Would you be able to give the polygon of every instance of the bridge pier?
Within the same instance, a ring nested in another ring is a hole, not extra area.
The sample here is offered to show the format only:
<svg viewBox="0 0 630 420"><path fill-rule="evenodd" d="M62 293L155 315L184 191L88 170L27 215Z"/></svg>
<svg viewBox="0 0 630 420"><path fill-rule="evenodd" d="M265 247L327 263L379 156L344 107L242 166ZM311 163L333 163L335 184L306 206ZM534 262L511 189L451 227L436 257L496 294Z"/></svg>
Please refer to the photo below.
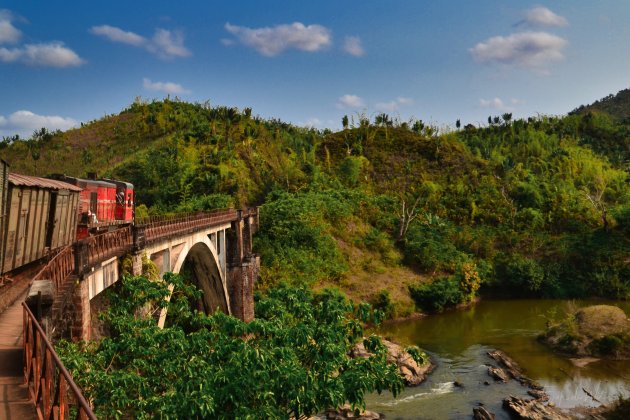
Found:
<svg viewBox="0 0 630 420"><path fill-rule="evenodd" d="M252 236L258 226L258 213L252 214L238 210L237 219L231 223L228 240L228 273L227 277L231 314L247 323L254 319L254 309L253 288L260 271L260 257L252 252Z"/></svg>

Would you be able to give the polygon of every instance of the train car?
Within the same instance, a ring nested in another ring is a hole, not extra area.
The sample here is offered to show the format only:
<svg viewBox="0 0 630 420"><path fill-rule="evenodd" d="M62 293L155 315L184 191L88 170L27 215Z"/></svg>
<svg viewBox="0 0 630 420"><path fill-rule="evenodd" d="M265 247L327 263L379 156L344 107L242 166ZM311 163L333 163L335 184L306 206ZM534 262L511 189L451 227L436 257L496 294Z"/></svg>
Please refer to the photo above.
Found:
<svg viewBox="0 0 630 420"><path fill-rule="evenodd" d="M2 274L4 265L5 242L4 237L7 215L7 204L8 182L8 164L4 161L0 159L0 275Z"/></svg>
<svg viewBox="0 0 630 420"><path fill-rule="evenodd" d="M132 184L120 181L98 179L91 173L89 179L76 178L63 175L52 175L54 179L69 183L82 189L80 200L79 212L80 216L77 231L77 239L79 240L98 232L117 228L119 225L133 223L133 217L134 193Z"/></svg>
<svg viewBox="0 0 630 420"><path fill-rule="evenodd" d="M116 220L121 222L132 223L134 219L134 213L135 197L133 184L126 182L116 180L102 179L102 181L108 182L116 185L116 194L115 217Z"/></svg>
<svg viewBox="0 0 630 420"><path fill-rule="evenodd" d="M6 200L8 216L2 240L4 247L2 272L4 273L44 257L51 250L71 244L75 241L77 226L77 213L81 188L67 183L49 179L9 173L8 178L8 190Z"/></svg>

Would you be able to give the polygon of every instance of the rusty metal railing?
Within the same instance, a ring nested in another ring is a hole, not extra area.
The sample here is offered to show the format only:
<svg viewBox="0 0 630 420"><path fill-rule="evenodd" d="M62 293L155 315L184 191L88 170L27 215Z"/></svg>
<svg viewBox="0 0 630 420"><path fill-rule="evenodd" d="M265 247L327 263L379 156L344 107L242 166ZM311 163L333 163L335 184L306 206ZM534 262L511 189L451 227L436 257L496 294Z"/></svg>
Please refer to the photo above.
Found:
<svg viewBox="0 0 630 420"><path fill-rule="evenodd" d="M238 215L237 211L233 209L229 209L208 213L196 213L156 219L151 219L137 226L137 228L144 229L144 236L147 243L151 242L158 239L183 234L187 232L202 228L208 227L223 223L229 223L237 219Z"/></svg>
<svg viewBox="0 0 630 420"><path fill-rule="evenodd" d="M133 238L131 226L127 226L113 231L93 236L86 238L81 241L87 249L88 258L87 263L92 266L114 256L121 255L130 250L133 244Z"/></svg>
<svg viewBox="0 0 630 420"><path fill-rule="evenodd" d="M23 303L23 321L24 335L23 340L24 376L31 398L35 405L39 419L53 419L62 420L71 418L71 413L69 409L71 404L76 407L75 419L83 419L97 420L89 404L86 400L59 358L45 333L33 314L25 303Z"/></svg>
<svg viewBox="0 0 630 420"><path fill-rule="evenodd" d="M61 290L62 285L65 280L74 270L74 250L73 246L67 246L58 252L33 278L33 280L39 280L48 279L52 281L55 287L55 291Z"/></svg>

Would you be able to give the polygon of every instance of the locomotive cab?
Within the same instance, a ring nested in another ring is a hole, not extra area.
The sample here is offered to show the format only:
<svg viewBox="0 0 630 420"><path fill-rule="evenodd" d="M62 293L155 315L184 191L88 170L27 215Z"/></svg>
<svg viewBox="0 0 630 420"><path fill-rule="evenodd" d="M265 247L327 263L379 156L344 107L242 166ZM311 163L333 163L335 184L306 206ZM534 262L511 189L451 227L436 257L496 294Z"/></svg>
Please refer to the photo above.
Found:
<svg viewBox="0 0 630 420"><path fill-rule="evenodd" d="M102 179L103 182L113 183L116 187L115 220L125 222L132 223L134 219L134 211L135 201L133 184L127 182L107 179Z"/></svg>

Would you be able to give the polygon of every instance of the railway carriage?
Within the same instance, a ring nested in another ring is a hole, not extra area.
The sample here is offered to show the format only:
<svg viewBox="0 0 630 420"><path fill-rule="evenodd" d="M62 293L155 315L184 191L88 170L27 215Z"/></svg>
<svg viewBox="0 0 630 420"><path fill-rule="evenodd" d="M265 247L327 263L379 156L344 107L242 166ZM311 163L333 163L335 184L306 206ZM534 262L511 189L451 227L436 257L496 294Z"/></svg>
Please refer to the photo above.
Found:
<svg viewBox="0 0 630 420"><path fill-rule="evenodd" d="M77 211L81 189L73 185L55 180L9 173L7 178L8 182L5 204L7 208L8 215L2 235L3 261L1 272L5 273L44 257L50 251L73 243L76 237L77 221Z"/></svg>

